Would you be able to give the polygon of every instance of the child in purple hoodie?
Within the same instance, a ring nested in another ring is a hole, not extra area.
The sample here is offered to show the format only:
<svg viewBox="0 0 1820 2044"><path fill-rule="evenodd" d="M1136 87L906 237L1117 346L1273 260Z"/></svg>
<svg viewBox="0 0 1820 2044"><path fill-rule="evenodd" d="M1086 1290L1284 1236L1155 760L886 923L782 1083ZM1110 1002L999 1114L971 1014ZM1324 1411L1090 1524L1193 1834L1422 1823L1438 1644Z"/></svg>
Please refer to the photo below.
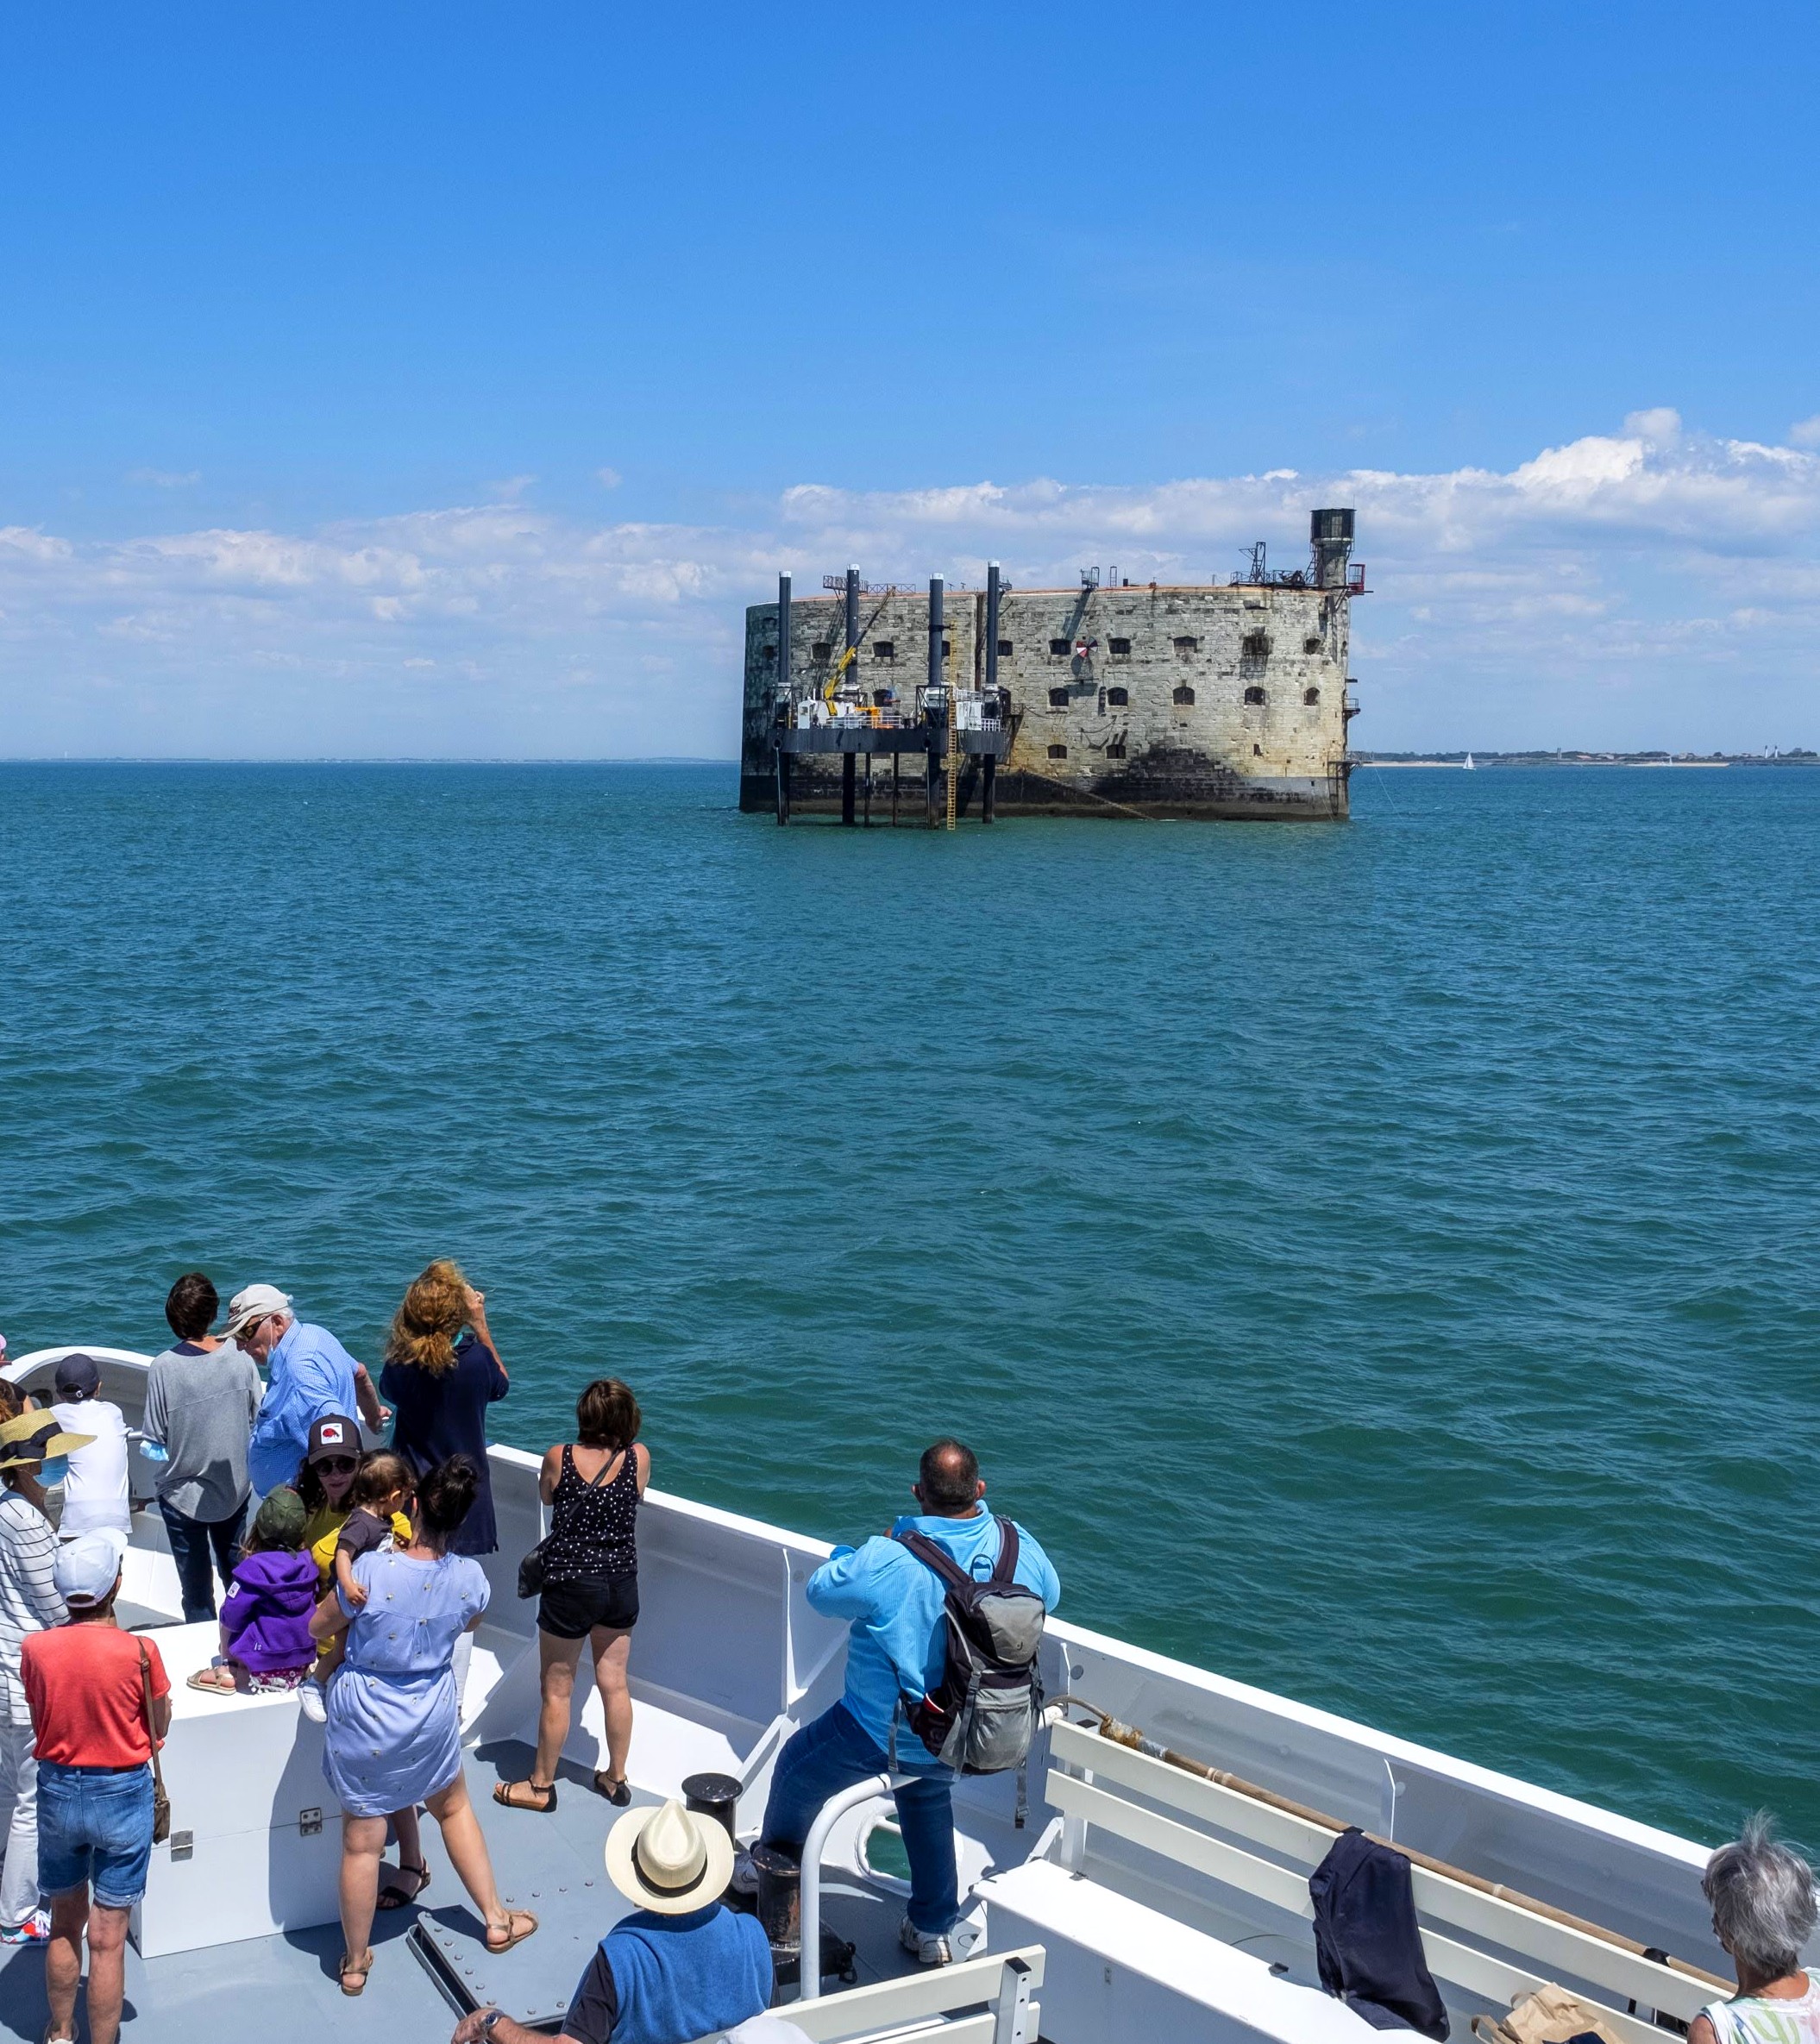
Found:
<svg viewBox="0 0 1820 2044"><path fill-rule="evenodd" d="M191 1686L202 1690L256 1694L293 1691L309 1673L317 1652L308 1626L320 1594L317 1565L308 1550L300 1550L306 1521L305 1508L296 1490L280 1487L265 1497L248 1538L222 1607L220 1627L221 1652L210 1667L190 1677Z"/></svg>

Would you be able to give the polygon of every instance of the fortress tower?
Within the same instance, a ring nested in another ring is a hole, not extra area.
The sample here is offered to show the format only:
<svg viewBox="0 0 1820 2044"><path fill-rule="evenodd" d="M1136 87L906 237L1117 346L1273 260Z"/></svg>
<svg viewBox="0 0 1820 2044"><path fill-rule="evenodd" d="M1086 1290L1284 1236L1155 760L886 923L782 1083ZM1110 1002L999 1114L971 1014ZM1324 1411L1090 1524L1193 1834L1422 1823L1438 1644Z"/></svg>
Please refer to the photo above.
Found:
<svg viewBox="0 0 1820 2044"><path fill-rule="evenodd" d="M839 594L750 606L747 617L741 808L894 813L919 822L944 810L951 778L956 814L1037 812L1340 819L1347 815L1349 604L1365 587L1362 567L1350 561L1355 514L1344 509L1314 511L1309 566L1271 574L1258 546L1248 571L1223 586L1104 584L1092 570L1074 590L981 590L867 591L851 570ZM780 659L781 619L787 619L788 660ZM942 638L932 659L932 606Z"/></svg>

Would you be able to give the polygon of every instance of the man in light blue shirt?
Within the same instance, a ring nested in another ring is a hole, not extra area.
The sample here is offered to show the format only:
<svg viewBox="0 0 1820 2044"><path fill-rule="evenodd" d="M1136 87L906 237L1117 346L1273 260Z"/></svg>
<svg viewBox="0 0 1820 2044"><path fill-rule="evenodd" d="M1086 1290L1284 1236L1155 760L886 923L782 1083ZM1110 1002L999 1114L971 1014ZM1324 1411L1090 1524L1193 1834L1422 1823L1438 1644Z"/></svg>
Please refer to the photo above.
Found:
<svg viewBox="0 0 1820 2044"><path fill-rule="evenodd" d="M850 1621L844 1696L829 1710L791 1737L778 1757L762 1833L763 1843L797 1855L821 1805L839 1790L889 1768L894 1743L896 1771L917 1777L895 1792L898 1814L911 1874L911 1895L900 1939L926 1965L946 1964L956 1955L952 1934L959 1910L951 1803L952 1771L936 1761L900 1715L901 1701L919 1699L939 1685L945 1665L945 1588L939 1577L892 1535L913 1530L939 1542L959 1566L981 1582L990 1577L1001 1548L1000 1527L982 1502L986 1489L972 1451L949 1438L924 1451L913 1491L920 1511L897 1520L889 1536L870 1538L859 1548L839 1546L806 1584L807 1601L817 1612ZM1059 1579L1039 1544L1020 1526L1014 1581L1036 1593L1051 1611L1059 1599Z"/></svg>
<svg viewBox="0 0 1820 2044"><path fill-rule="evenodd" d="M320 1418L358 1411L369 1426L380 1429L392 1416L380 1402L367 1372L325 1328L295 1320L290 1297L269 1284L246 1287L231 1299L223 1336L268 1370L268 1383L254 1423L248 1451L248 1470L253 1490L260 1495L295 1482L313 1423Z"/></svg>

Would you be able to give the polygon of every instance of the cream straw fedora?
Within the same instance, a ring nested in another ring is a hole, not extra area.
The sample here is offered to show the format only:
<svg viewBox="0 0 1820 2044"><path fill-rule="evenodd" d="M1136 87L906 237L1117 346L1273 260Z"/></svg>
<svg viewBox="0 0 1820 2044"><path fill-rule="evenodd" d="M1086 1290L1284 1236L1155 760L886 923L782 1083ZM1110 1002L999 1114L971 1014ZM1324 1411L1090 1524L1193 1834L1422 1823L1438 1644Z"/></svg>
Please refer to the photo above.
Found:
<svg viewBox="0 0 1820 2044"><path fill-rule="evenodd" d="M620 1893L639 1906L660 1914L684 1914L718 1900L730 1883L734 1859L732 1841L720 1823L694 1815L673 1798L658 1806L626 1812L609 1834L605 1848L605 1867Z"/></svg>

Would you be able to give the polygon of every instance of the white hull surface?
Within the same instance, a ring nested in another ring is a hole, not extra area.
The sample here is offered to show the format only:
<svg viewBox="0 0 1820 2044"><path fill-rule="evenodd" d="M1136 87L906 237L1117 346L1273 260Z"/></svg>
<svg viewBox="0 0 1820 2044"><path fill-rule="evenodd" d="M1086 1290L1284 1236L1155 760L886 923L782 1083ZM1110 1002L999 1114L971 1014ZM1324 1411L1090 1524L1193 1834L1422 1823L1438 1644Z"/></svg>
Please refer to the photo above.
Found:
<svg viewBox="0 0 1820 2044"><path fill-rule="evenodd" d="M516 1597L516 1565L543 1531L533 1456L497 1446L490 1451L501 1551L486 1563L493 1595L468 1679L463 1717L469 1770L505 1892L543 1916L544 1929L503 1961L488 1962L431 1825L425 1834L436 1879L424 1909L379 1918L380 1962L362 2002L336 1993L337 1811L321 1771L321 1735L291 1698L209 1697L182 1684L217 1650L216 1627L181 1624L176 1577L156 1506L135 1514L122 1621L156 1631L176 1698L165 1762L174 1836L155 1850L129 1988L136 2044L161 2044L206 2014L210 2029L253 2025L265 2044L306 2035L438 2038L471 1997L554 2024L595 1941L623 1910L599 1858L613 1813L586 1784L606 1759L598 1698L591 1694L569 1743L556 1818L498 1810L486 1799L493 1779L525 1771L538 1702L535 1606ZM888 1859L886 1802L864 1805L835 1822L822 1855L825 1920L858 1947L859 1991L828 1978L822 2000L787 2010L819 2040L891 2034L1014 2043L1119 2044L1270 2037L1291 2044L1367 2044L1370 2026L1319 1988L1306 1880L1332 1833L1067 1725L1049 1730L1031 1758L1027 1825L1016 1829L1011 1778L963 1781L955 1791L962 1879L987 1937L969 1967L917 1978L894 1941L904 1887L872 1861ZM1050 1696L1078 1696L1168 1747L1714 1973L1726 1972L1698 1885L1705 1850L1668 1834L1057 1620L1043 1670ZM641 1616L631 1657L636 1721L629 1773L640 1802L678 1793L686 1775L715 1771L740 1779L739 1834L755 1837L781 1744L842 1693L846 1630L808 1609L803 1584L829 1550L821 1542L653 1489L639 1516ZM1654 2010L1683 2022L1720 1991L1468 1885L1419 1872L1416 1897L1429 1962L1461 2041L1471 2018L1550 1979L1597 2001L1627 2044L1662 2044ZM20 2035L42 2028L41 1959L14 1951L0 1967L0 2016ZM104 1391L137 1420L146 1357L93 1349L107 1371ZM59 1349L24 1358L6 1374L43 1393ZM155 1466L135 1458L134 1495L152 1498Z"/></svg>

